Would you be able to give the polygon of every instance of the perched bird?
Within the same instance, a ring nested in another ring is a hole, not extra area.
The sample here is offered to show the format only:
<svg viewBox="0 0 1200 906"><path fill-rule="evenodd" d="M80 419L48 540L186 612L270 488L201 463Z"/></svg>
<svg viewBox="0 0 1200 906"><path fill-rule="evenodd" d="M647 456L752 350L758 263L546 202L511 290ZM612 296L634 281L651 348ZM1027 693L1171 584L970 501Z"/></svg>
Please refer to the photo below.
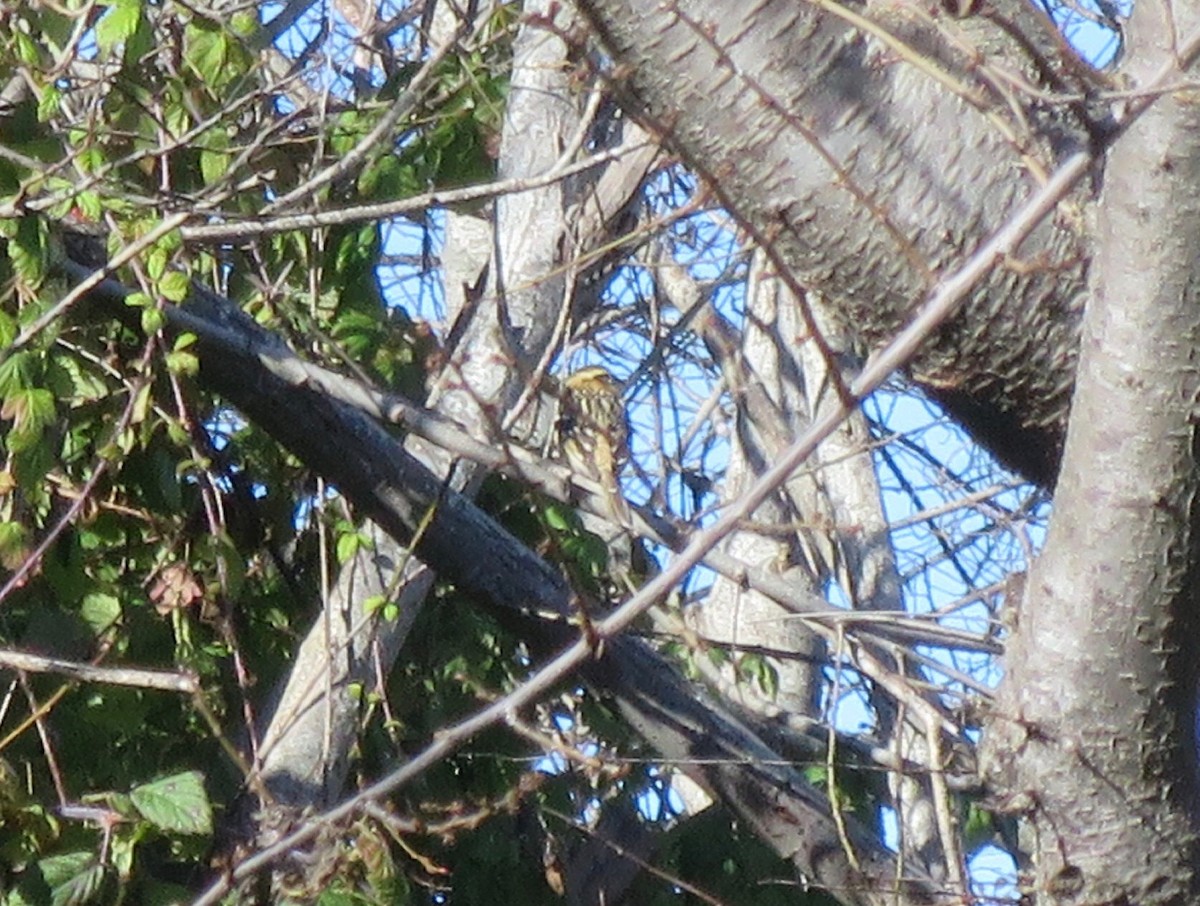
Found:
<svg viewBox="0 0 1200 906"><path fill-rule="evenodd" d="M617 478L628 457L628 423L619 385L610 373L602 367L590 366L571 373L563 383L560 416L557 423L560 450L573 470L601 484L614 520L624 523L629 518Z"/></svg>

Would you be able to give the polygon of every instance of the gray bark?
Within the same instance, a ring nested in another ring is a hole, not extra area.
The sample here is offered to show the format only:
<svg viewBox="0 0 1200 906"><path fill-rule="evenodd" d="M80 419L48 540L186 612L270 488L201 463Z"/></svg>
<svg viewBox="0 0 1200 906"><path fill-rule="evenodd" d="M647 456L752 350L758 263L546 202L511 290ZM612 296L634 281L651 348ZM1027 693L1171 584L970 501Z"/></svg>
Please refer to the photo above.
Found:
<svg viewBox="0 0 1200 906"><path fill-rule="evenodd" d="M1030 573L993 718L988 750L997 786L1010 792L1009 805L1024 812L1036 830L1036 883L1050 902L1168 904L1194 903L1200 893L1200 845L1196 836L1197 774L1193 716L1196 682L1197 580L1197 466L1196 407L1200 392L1196 355L1200 334L1200 190L1200 115L1192 97L1166 95L1151 107L1114 148L1100 205L1097 263L1092 272L1092 300L1085 315L1080 369L1053 522L1043 555ZM1200 22L1194 7L1148 2L1139 5L1133 24L1141 32L1125 71L1136 84L1147 85L1179 52L1168 36L1192 34Z"/></svg>
<svg viewBox="0 0 1200 906"><path fill-rule="evenodd" d="M436 576L395 539L369 523L364 529L374 542L344 566L322 614L302 646L276 706L265 714L259 769L278 805L298 809L310 806L326 807L340 799L346 783L347 757L358 732L359 705L350 690L354 684L373 685L375 676L389 672ZM464 308L463 283L472 284L493 250L473 245L493 235L470 221L451 226L446 255L452 264L447 273L447 301L465 320L461 339L432 395L432 404L483 440L497 436L500 419L522 388L527 361L540 355L551 335L563 295L562 277L545 278L556 270L555 257L564 246L553 238L564 234L565 188L559 183L497 203L498 236L517 237L502 241L478 306ZM542 25L525 27L516 41L513 84L500 159L500 178L539 175L554 166L579 119L561 65L563 43ZM449 474L454 456L416 437L408 444L413 453L438 474ZM399 619L385 624L364 609L371 595L397 594ZM464 489L477 471L468 463L455 474L455 488ZM452 38L455 23L442 23L438 31L446 41ZM501 298L504 283L522 288Z"/></svg>
<svg viewBox="0 0 1200 906"><path fill-rule="evenodd" d="M990 776L996 791L1037 830L1031 896L1048 903L1192 903L1197 895L1196 768L1192 737L1194 667L1197 344L1197 122L1192 98L1170 96L1157 100L1113 150L1101 179L1083 187L1021 247L1022 263L999 263L955 317L910 365L911 375L1002 458L1045 486L1053 486L1065 437L1067 455L1046 552L1033 571L1005 662L1006 679L989 722ZM1102 137L1106 127L1070 105L1042 109L1028 94L1004 91L987 67L1003 67L1049 91L1093 92L1098 83L1018 4L986 4L967 22L935 21L901 5L849 6L914 47L923 63L906 62L820 6L766 1L747 6L715 0L658 4L589 0L581 4L616 63L627 105L653 124L805 286L821 291L868 349L896 332L936 276L963 258L1010 214L1063 155ZM1145 87L1174 59L1166 83L1186 77L1194 9L1146 2L1132 22L1127 84ZM1017 18L1035 53L1020 49L995 26L1002 17ZM1090 299L1077 392L1067 433L1084 299ZM951 47L951 35L982 51L980 68ZM931 76L931 62L960 81L957 92Z"/></svg>
<svg viewBox="0 0 1200 906"><path fill-rule="evenodd" d="M527 621L530 643L549 652L578 639L578 628L566 622L573 610L572 595L556 567L533 554L499 525L405 451L395 438L362 412L315 387L281 376L273 362L294 357L279 339L262 330L227 301L199 292L189 303L182 326L200 333L201 380L337 488L353 505L398 542L406 545L431 508L434 513L413 552L481 601L508 612L536 617ZM843 891L845 903L878 906L939 901L936 885L917 866L905 866L898 876L896 858L852 815L844 815L840 830L824 795L789 765L789 757L763 740L780 736L776 727L755 727L752 719L705 695L648 646L636 639L618 638L605 645L604 656L585 669L583 678L611 696L631 723L665 761L684 765L704 787L717 793L809 883ZM128 291L106 280L89 295L119 312ZM90 268L66 265L68 272L77 280ZM848 858L845 847L853 846L856 860ZM165 310L170 322L176 310Z"/></svg>
<svg viewBox="0 0 1200 906"><path fill-rule="evenodd" d="M629 144L645 146L597 173L593 185L557 183L496 201L493 225L472 214L447 213L445 289L449 320L458 323L454 348L431 393L430 404L484 442L505 433L501 424L551 340L569 289L563 267L580 251L601 244L611 217L629 201L657 151L638 134ZM436 576L395 537L369 521L362 529L373 542L344 565L317 621L298 651L295 665L264 714L257 766L279 809L269 809L262 818L272 834L304 807L329 807L344 794L350 753L359 731L360 709L354 686L369 688L392 668ZM514 45L514 71L501 146L498 177L502 179L540 176L557 164L581 122L562 40L535 17L552 14L551 4L526 4L534 20L523 28ZM454 454L413 436L406 448L437 475L450 474ZM387 623L365 609L370 597L396 596L399 618ZM470 495L481 473L473 463L459 461L455 467L453 487ZM434 40L451 40L455 26L442 10L435 22ZM467 299L466 287L474 287L486 266L490 277L478 290L478 299ZM559 28L568 28L566 13L559 9Z"/></svg>
<svg viewBox="0 0 1200 906"><path fill-rule="evenodd" d="M721 202L769 248L804 287L824 295L865 350L878 347L903 326L942 270L969 253L1029 196L1039 177L1064 156L1093 142L1093 124L1067 104L1042 109L986 73L989 65L1023 78L1037 79L1037 62L989 20L935 21L899 4L870 9L851 4L963 84L960 94L949 90L926 70L899 61L895 51L816 5L777 0L746 4L717 0L648 4L627 0L588 0L579 4L616 62L625 103L663 137L712 186ZM960 313L912 363L911 375L1004 460L1041 484L1053 484L1069 402L1090 247L1083 216L1089 189L1083 186L1055 219L1044 222L1022 248L1023 265L998 266L972 293ZM1059 81L1041 87L1082 92L1091 88L1076 60L1058 66ZM1013 2L988 9L1021 11L1029 29L1052 29L1036 12ZM960 50L977 48L985 67Z"/></svg>
<svg viewBox="0 0 1200 906"><path fill-rule="evenodd" d="M1095 186L1083 186L1021 249L1021 262L999 262L955 318L913 361L910 374L1005 459L1048 487L1065 461L1047 551L1031 575L1006 660L1006 680L989 717L989 776L1001 804L1020 812L1035 830L1033 896L1048 903L1187 904L1197 898L1196 763L1192 733L1196 583L1196 345L1200 338L1196 237L1200 235L1200 129L1192 96L1159 96L1111 154ZM1098 83L1056 46L1035 14L1003 1L962 22L928 20L917 8L852 6L919 51L915 61L874 33L865 36L821 6L767 0L745 7L727 0L682 0L660 4L595 0L582 4L613 58L624 102L670 142L798 284L821 292L864 349L884 343L903 324L933 283L1011 214L1063 156L1103 135L1078 103L1043 104L999 76L1001 67L1049 92L1092 93ZM237 348L202 340L203 379L327 478L401 545L432 506L437 515L416 553L486 601L516 611L567 612L567 591L554 568L525 550L370 421L318 391L284 381L263 365L283 350L210 298L194 309L245 339ZM696 774L808 878L854 903L913 902L935 895L929 877L906 865L910 886L897 888L893 859L873 836L837 829L826 800L789 769L744 716L701 697L645 646L620 638L588 672L666 759L756 762L754 767L697 766ZM548 210L543 245L512 236L501 240L491 321L470 327L500 352L498 368L529 367L549 323L537 306L566 294L553 284L537 304L532 289L501 270L523 254L547 268L550 236L562 236L562 198ZM1191 8L1168 12L1147 0L1134 20L1126 79L1144 89L1173 60L1182 79L1190 62L1171 39L1197 27ZM455 412L487 435L514 391L498 371L464 353L459 374L470 374ZM316 706L318 758L294 759L301 784L336 773L335 725ZM532 636L553 647L575 630L537 619ZM996 24L1001 14L1016 17L1031 42L1021 47ZM311 645L328 644L330 630L357 622L332 612ZM348 599L364 594L347 580Z"/></svg>
<svg viewBox="0 0 1200 906"><path fill-rule="evenodd" d="M749 281L746 325L740 349L721 364L736 410L729 463L721 494L726 502L737 498L809 423L808 377L797 365L795 348L780 345L780 337L798 337L799 311L794 305L777 306L778 297L759 260L754 267L757 276ZM728 578L718 576L703 603L694 608L693 625L705 640L728 647L735 660L745 651L772 650L782 654L769 660L780 680L774 705L786 711L812 717L818 709L825 653L823 647L804 623L767 596ZM742 561L780 574L784 579L817 589L831 573L831 562L825 558L832 535L832 516L818 492L813 472L797 478L756 512L752 521L770 529L756 531L753 525L734 533L723 542L722 549ZM741 702L751 707L764 700L762 688L742 688ZM743 400L753 394L761 405L749 406ZM733 666L727 671L733 684L739 682Z"/></svg>

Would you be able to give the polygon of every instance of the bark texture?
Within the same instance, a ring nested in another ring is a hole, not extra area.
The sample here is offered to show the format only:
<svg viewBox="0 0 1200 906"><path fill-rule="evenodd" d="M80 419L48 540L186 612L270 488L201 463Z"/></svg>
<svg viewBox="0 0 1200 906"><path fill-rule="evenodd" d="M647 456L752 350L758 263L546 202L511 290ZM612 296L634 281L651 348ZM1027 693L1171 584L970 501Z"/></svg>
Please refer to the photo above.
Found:
<svg viewBox="0 0 1200 906"><path fill-rule="evenodd" d="M1200 320L1200 116L1196 96L1183 92L1160 98L1112 152L1103 180L1084 187L1027 241L1019 261L1000 262L910 367L913 376L1004 459L1047 487L1066 456L1047 553L1033 572L1007 655L1006 680L989 717L989 775L1003 805L1023 813L1037 833L1031 891L1045 903L1185 905L1200 897L1192 695L1195 687L1197 460ZM983 4L976 18L954 23L923 8L891 2L830 8L778 0L742 5L729 0L592 0L581 4L612 58L623 101L671 143L772 255L784 276L821 293L864 350L889 340L938 280L1012 213L1064 155L1095 141L1102 131L1081 106L1015 90L1015 78L1048 92L1089 94L1094 84L1021 4ZM390 578L419 522L436 513L415 553L482 600L530 616L531 637L550 649L578 636L565 622L570 591L552 565L532 554L371 420L314 386L297 386L272 369L291 353L217 298L199 291L190 310L236 342L200 341L204 381L329 480L397 543L371 565ZM768 745L753 718L701 696L646 645L621 637L587 670L664 759L684 761L804 877L852 903L908 903L934 900L938 882L912 863L899 865L875 835L839 825L825 798ZM496 242L490 298L442 390L443 407L486 438L520 389L511 372L537 362L565 299L569 197L532 198L529 226L503 231ZM347 701L303 700L323 749L284 753L272 786L283 799L302 803L336 795L354 714ZM1172 37L1198 27L1193 12L1145 1L1134 24L1144 37L1125 71L1136 87L1148 87L1163 65L1177 60L1176 81L1190 77ZM514 75L512 131L530 134L538 148L512 147L506 176L540 172L556 159L563 133L518 118L523 83ZM334 613L309 639L306 655L354 635L357 619ZM361 573L344 576L345 601L355 602L391 581ZM891 564L868 561L845 561L859 583L875 568L881 596ZM370 649L359 646L328 670L349 677ZM563 49L542 58L529 46L532 69L554 73ZM999 23L1012 15L1031 40L1017 43ZM514 198L502 204L500 227L522 219ZM92 295L120 305L121 290L109 282ZM315 688L314 674L298 671L294 682ZM343 708L333 729L323 707Z"/></svg>
<svg viewBox="0 0 1200 906"><path fill-rule="evenodd" d="M1116 145L1104 167L1025 242L1018 261L1002 261L910 365L911 375L998 456L1047 488L1054 486L1065 441L1066 459L1047 550L1031 576L990 727L991 780L1009 807L1023 812L1037 832L1030 892L1039 902L1083 904L1191 904L1197 898L1196 783L1193 719L1196 558L1196 350L1200 335L1198 107L1191 91L1159 98ZM580 3L610 56L626 104L659 130L758 240L773 250L801 285L823 293L866 349L884 342L901 327L933 283L1010 215L1065 154L1107 140L1108 127L1077 104L1045 105L1033 93L1005 88L1018 78L1045 91L1094 94L1096 83L1022 4L983 3L961 24L915 4L797 4L781 2L587 0ZM1132 55L1121 76L1133 87L1186 83L1195 10L1146 1L1131 24ZM1080 363L1079 342L1085 299L1090 301Z"/></svg>
<svg viewBox="0 0 1200 906"><path fill-rule="evenodd" d="M364 528L374 542L344 566L278 697L278 704L266 714L259 768L286 821L291 810L334 804L344 792L349 753L358 735L360 707L351 687L370 684L391 668L435 578L435 573L413 557L394 536L370 524ZM502 228L502 240L490 249L492 232L473 218L451 219L445 253L454 263L447 271L448 300L459 305L460 338L431 395L431 404L482 439L496 437L502 417L523 388L523 376L550 341L564 290L560 259L565 222L568 188L559 183L499 201L495 215ZM512 88L499 162L500 178L537 176L553 168L578 124L577 100L570 96L561 62L565 52L562 41L542 24L524 27L515 42ZM411 438L407 449L438 475L451 474L454 455L418 438ZM365 609L365 601L398 588L399 620L383 623ZM459 24L447 10L435 23L437 39L449 42ZM473 284L491 257L491 280L468 302L463 286ZM480 471L467 464L454 473L455 488L463 490ZM553 17L544 4L530 3L530 12Z"/></svg>
<svg viewBox="0 0 1200 906"><path fill-rule="evenodd" d="M1080 369L1056 506L1045 550L1029 577L1016 631L1007 648L1006 679L997 698L987 749L995 785L1010 792L1010 805L1025 812L1037 831L1035 884L1049 903L1191 904L1200 896L1200 847L1196 837L1197 768L1193 720L1196 677L1197 585L1197 404L1200 394L1197 346L1200 341L1200 108L1192 92L1164 96L1139 118L1111 153L1098 223L1092 301L1085 316ZM1144 37L1135 46L1125 73L1143 87L1179 59L1171 34L1191 35L1200 23L1194 7L1140 3L1133 23Z"/></svg>
<svg viewBox="0 0 1200 906"><path fill-rule="evenodd" d="M538 651L556 651L579 639L579 628L566 620L573 613L572 592L556 567L539 557L403 449L396 438L361 411L291 377L281 364L296 356L282 343L219 296L199 290L189 301L182 327L200 332L201 380L337 488L355 507L404 546L432 510L434 516L422 530L414 554L488 605L525 617L531 643ZM611 697L662 759L689 765L700 783L717 793L811 884L845 891L843 902L870 906L938 902L936 885L923 871L911 864L898 874L896 858L852 815L842 815L840 830L824 794L790 766L791 756L764 741L775 732L704 694L648 645L637 639L617 638L604 646L604 656L585 669L583 678ZM97 302L122 311L127 290L106 280L88 295ZM90 268L75 265L67 270L77 280ZM847 839L857 855L853 862L846 854ZM179 311L166 309L169 322Z"/></svg>
<svg viewBox="0 0 1200 906"><path fill-rule="evenodd" d="M1042 71L1038 58L987 18L961 25L904 3L847 6L877 24L865 33L819 5L776 0L745 4L722 0L678 0L654 5L628 0L589 0L579 3L616 63L615 72L624 101L710 182L720 201L776 253L801 285L826 296L865 351L879 346L903 326L946 267L968 255L1015 210L1059 159L1092 143L1096 128L1080 109L1065 105L1041 108L988 70L1037 81ZM1090 248L1084 221L1089 187L1084 187L1025 243L1020 261L999 265L911 366L911 375L1007 463L1041 485L1053 485L1068 410ZM1062 82L1042 88L1084 90L1078 61L1055 60ZM1051 28L1029 10L1030 28Z"/></svg>

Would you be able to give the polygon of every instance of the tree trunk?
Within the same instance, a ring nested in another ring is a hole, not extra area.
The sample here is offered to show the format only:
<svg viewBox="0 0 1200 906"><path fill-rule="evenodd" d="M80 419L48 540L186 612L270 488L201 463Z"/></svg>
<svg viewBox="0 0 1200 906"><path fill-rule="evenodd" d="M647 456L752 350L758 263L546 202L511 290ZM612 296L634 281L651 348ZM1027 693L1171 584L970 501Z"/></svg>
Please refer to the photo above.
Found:
<svg viewBox="0 0 1200 906"><path fill-rule="evenodd" d="M802 287L823 294L866 352L894 337L947 267L969 255L1022 204L1059 159L1092 143L1099 128L1072 104L1042 108L1009 91L996 71L1036 79L1042 72L1031 51L1044 46L1053 27L1038 14L1014 2L1031 31L1028 47L1009 39L999 24L1008 4L986 5L992 18L951 22L899 4L849 8L917 51L921 66L904 63L896 43L865 35L818 5L769 0L749 5L718 0L682 0L669 4L589 0L579 3L615 60L625 105L664 138ZM1053 485L1070 396L1090 248L1084 214L1092 187L1084 186L1024 243L1019 260L997 266L974 290L956 318L911 362L911 375L1007 463L1044 486ZM1085 66L1052 41L1059 76L1047 90L1088 90L1092 84ZM984 54L984 67L965 48Z"/></svg>
<svg viewBox="0 0 1200 906"><path fill-rule="evenodd" d="M1197 769L1193 718L1197 671L1197 467L1196 402L1200 397L1196 352L1200 336L1200 140L1200 118L1193 98L1165 96L1140 117L1111 153L1100 210L1091 298L1084 321L1080 370L1053 521L1043 554L1031 572L1006 661L1006 678L997 699L988 747L999 788L1010 792L1010 805L1025 812L1036 829L1036 885L1055 903L1193 904L1200 893L1200 846L1197 841ZM1193 8L1139 3L1133 25L1146 39L1136 44L1124 71L1140 85L1150 85L1166 66L1169 79L1183 78L1170 35L1192 35L1200 22Z"/></svg>
<svg viewBox="0 0 1200 906"><path fill-rule="evenodd" d="M1045 487L1053 486L1066 437L1066 462L1046 551L1031 575L990 726L991 779L1011 809L1023 810L1037 830L1035 889L1051 903L1189 903L1197 895L1196 800L1192 714L1196 547L1194 539L1197 304L1196 125L1192 99L1160 99L1116 144L1100 181L1080 187L1022 246L1019 261L999 261L955 316L910 364L911 376L1005 461ZM655 5L588 0L581 3L612 57L626 103L708 180L721 201L806 286L822 293L867 350L893 337L937 279L1001 225L1064 156L1115 133L1078 103L1045 108L997 74L1020 74L1047 91L1088 91L1101 83L1019 5L987 4L961 23L900 4L853 5L839 16L821 6L767 1L748 6L710 0ZM1132 23L1128 83L1144 87L1186 78L1193 13L1145 3ZM1091 297L1072 429L1066 434L1083 303ZM1014 17L1028 44L1019 48L998 25ZM866 15L872 24L859 32L846 20Z"/></svg>

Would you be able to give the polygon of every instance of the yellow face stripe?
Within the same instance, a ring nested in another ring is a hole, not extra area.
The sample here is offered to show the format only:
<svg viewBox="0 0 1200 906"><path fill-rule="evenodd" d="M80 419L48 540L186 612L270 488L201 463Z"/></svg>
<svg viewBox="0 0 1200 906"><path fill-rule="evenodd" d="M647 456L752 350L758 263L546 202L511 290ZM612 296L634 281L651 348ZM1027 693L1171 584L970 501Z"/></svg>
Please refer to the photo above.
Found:
<svg viewBox="0 0 1200 906"><path fill-rule="evenodd" d="M589 473L612 476L620 469L627 457L628 426L618 383L606 369L590 365L573 373L563 380L562 415L559 425L563 450L578 470Z"/></svg>
<svg viewBox="0 0 1200 906"><path fill-rule="evenodd" d="M616 391L616 382L610 373L604 368L597 366L588 366L570 374L565 381L565 386L568 390L575 391L586 388L588 384L600 384L606 390L612 392Z"/></svg>

